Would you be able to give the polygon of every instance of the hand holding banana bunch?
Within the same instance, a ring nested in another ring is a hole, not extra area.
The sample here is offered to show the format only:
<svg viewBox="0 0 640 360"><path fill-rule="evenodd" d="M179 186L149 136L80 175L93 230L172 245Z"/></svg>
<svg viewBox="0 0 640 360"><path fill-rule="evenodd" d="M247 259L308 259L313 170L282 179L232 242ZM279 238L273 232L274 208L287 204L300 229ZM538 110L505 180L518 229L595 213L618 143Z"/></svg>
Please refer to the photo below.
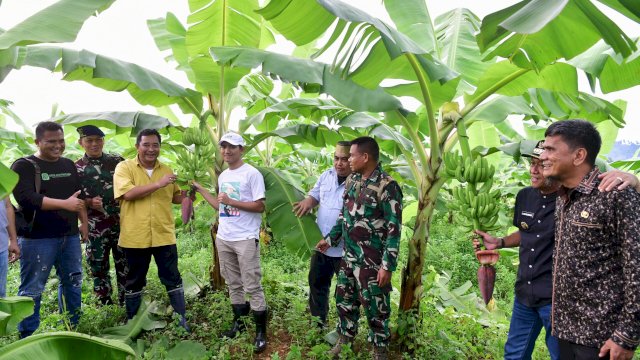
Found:
<svg viewBox="0 0 640 360"><path fill-rule="evenodd" d="M489 165L486 159L478 155L473 159L469 157L464 158L456 153L444 153L445 176L459 180L460 185L452 188L452 193L455 200L448 204L448 208L455 211L454 220L467 231L479 230L486 231L493 231L497 229L496 223L498 219L500 194L499 190L491 190L495 169L494 165ZM494 264L499 259L499 254L494 250L482 250L476 252L476 256L481 263L477 275L480 291L485 304L489 305L493 293L496 275ZM481 239L474 233L471 237L481 241Z"/></svg>
<svg viewBox="0 0 640 360"><path fill-rule="evenodd" d="M210 182L209 177L209 169L213 161L214 155L216 150L207 133L199 129L190 127L186 129L183 134L182 140L185 147L175 147L177 155L177 163L181 168L177 180L179 185L184 186L190 186L188 192L183 190L182 211L182 220L185 225L194 217L193 202L195 198L195 191L192 185L194 181L205 184ZM193 150L190 148L193 144Z"/></svg>

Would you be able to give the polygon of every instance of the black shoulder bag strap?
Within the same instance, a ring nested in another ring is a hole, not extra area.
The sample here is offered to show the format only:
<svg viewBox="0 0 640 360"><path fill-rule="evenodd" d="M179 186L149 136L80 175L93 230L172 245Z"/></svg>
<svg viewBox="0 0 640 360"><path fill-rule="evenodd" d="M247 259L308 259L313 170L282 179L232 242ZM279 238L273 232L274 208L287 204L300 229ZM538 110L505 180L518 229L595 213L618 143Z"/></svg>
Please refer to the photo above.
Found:
<svg viewBox="0 0 640 360"><path fill-rule="evenodd" d="M34 184L36 193L40 194L41 186L41 170L39 166L36 161L30 158L24 157L20 158L30 163L34 166L35 173L34 176ZM34 210L32 218L28 225L29 229L32 229L35 219L36 211Z"/></svg>

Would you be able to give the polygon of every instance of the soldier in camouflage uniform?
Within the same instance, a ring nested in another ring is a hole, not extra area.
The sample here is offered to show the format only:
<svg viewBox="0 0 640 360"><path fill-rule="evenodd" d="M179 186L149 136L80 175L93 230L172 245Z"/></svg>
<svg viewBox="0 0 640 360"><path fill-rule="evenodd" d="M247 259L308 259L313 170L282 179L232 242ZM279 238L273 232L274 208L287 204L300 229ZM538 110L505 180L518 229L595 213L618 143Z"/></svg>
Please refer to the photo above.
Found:
<svg viewBox="0 0 640 360"><path fill-rule="evenodd" d="M114 200L113 185L113 175L117 164L123 160L121 156L103 153L104 139L104 134L99 128L92 125L88 125L77 128L80 135L79 144L85 149L85 155L75 163L80 179L83 192L86 196L85 201L88 209L89 241L86 246L86 252L87 260L93 280L93 289L101 304L112 304L112 288L110 275L109 255L112 251L116 272L118 291L118 300L121 306L124 302L124 286L126 279L127 268L126 259L121 249L117 246L120 230L120 210L119 203Z"/></svg>
<svg viewBox="0 0 640 360"><path fill-rule="evenodd" d="M363 305L369 326L368 341L374 345L374 359L387 359L386 350L389 338L390 297L392 272L396 269L400 235L402 207L402 192L396 181L383 171L378 163L379 149L375 140L369 137L361 137L352 141L349 160L350 166L353 173L346 181L343 207L336 224L328 235L317 244L317 249L324 251L344 236L345 251L340 267L336 292L336 301L339 317L338 332L340 336L330 355L338 357L343 344L350 344L358 332L359 304Z"/></svg>

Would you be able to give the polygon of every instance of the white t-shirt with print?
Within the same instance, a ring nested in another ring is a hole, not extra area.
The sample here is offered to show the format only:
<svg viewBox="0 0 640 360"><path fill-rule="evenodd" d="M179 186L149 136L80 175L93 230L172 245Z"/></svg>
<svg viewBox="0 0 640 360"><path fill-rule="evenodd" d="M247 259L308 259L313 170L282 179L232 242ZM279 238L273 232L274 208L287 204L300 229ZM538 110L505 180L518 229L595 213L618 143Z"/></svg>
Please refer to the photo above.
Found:
<svg viewBox="0 0 640 360"><path fill-rule="evenodd" d="M226 193L231 199L243 202L248 202L260 200L265 198L265 188L263 176L257 169L248 164L244 164L238 168L233 170L229 169L223 171L220 175L218 180L219 184L219 193ZM222 239L228 241L237 241L251 239L258 239L261 220L261 213L256 213L244 211L228 205L220 204L219 213L219 221L218 236Z"/></svg>

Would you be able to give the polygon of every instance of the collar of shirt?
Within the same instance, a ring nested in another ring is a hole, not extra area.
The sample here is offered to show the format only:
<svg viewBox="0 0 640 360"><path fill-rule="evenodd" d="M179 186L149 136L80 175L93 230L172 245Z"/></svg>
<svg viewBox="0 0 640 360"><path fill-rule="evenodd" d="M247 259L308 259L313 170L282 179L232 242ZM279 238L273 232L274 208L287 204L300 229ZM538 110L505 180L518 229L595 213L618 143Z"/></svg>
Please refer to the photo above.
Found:
<svg viewBox="0 0 640 360"><path fill-rule="evenodd" d="M374 170L367 179L364 180L366 182L378 182L382 172L381 165L380 166L379 162ZM363 181L363 180L362 174L358 173L354 173L354 180L357 181Z"/></svg>
<svg viewBox="0 0 640 360"><path fill-rule="evenodd" d="M576 188L571 189L561 186L559 193L566 202L573 193L577 192L585 194L590 194L597 187L600 182L598 176L600 173L598 167L594 167L590 172L586 174Z"/></svg>
<svg viewBox="0 0 640 360"><path fill-rule="evenodd" d="M135 158L134 156L134 160L136 164L136 165L144 169L146 169L139 161L138 155L136 154ZM160 167L161 163L160 160L156 159L153 170L154 170Z"/></svg>
<svg viewBox="0 0 640 360"><path fill-rule="evenodd" d="M99 157L98 158L94 158L90 157L85 153L82 159L85 163L89 163L94 164L103 162L103 161L107 155L104 153Z"/></svg>

